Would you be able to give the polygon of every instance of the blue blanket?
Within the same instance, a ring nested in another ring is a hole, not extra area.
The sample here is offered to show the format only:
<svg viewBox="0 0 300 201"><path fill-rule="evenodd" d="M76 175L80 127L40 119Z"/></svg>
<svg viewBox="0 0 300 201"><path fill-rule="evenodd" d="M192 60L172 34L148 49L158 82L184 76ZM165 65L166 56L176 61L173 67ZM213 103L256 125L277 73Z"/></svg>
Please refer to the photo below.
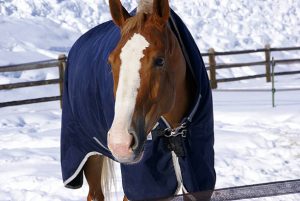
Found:
<svg viewBox="0 0 300 201"><path fill-rule="evenodd" d="M107 147L107 133L113 121L114 111L113 83L111 69L107 62L109 54L116 46L120 38L120 29L110 20L92 29L79 38L73 46L68 57L67 66L64 83L63 105L61 139L61 163L63 179L65 186L71 188L78 188L82 186L83 180L83 166L89 156L100 153L108 157L113 158ZM201 98L192 122L188 129L188 137L183 144L187 154L179 159L184 185L189 192L195 192L213 189L215 184L214 157L213 146L214 142L212 96L209 81L201 55L189 31L179 17L171 9L171 15L175 22L191 63L191 67ZM155 138L146 142L144 157L140 163L133 165L121 165L123 188L126 195L130 200L141 200L150 198L167 197L174 194L178 186L170 151L166 149L162 138ZM162 123L157 127L165 127Z"/></svg>

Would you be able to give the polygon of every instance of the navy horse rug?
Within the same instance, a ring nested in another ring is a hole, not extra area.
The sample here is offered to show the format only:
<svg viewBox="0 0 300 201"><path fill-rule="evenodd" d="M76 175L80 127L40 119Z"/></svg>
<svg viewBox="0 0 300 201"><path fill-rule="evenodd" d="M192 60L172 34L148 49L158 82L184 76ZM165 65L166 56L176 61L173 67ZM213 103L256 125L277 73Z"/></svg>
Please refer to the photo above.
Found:
<svg viewBox="0 0 300 201"><path fill-rule="evenodd" d="M107 134L112 124L114 116L114 105L113 82L111 67L108 63L108 58L120 39L120 29L110 20L90 30L78 39L69 53L64 83L63 105L61 139L61 163L64 185L69 188L80 188L83 183L83 167L89 156L99 154L114 159L107 146ZM143 158L139 163L131 165L121 164L122 180L124 191L129 200L141 200L157 196L166 197L174 195L181 182L188 193L214 189L215 184L214 157L213 143L214 145L212 96L208 76L200 53L195 42L187 28L179 17L171 9L171 15L169 23L178 39L185 54L186 61L194 77L198 90L198 98L188 119L189 123L186 136L182 141L181 151L175 150L178 157L181 172L175 169L172 153L166 144L164 138L154 134L167 127L168 123L161 119L152 133L152 138L146 141Z"/></svg>

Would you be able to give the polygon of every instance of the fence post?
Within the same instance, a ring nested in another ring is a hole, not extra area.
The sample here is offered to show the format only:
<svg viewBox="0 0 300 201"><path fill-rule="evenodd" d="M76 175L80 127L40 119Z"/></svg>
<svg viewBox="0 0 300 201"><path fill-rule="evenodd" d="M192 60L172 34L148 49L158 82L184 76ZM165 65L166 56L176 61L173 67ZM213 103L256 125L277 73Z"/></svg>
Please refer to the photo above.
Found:
<svg viewBox="0 0 300 201"><path fill-rule="evenodd" d="M267 82L271 82L271 53L270 48L271 48L269 44L268 44L266 45L265 46L265 51L266 67L265 65L266 69L266 80Z"/></svg>
<svg viewBox="0 0 300 201"><path fill-rule="evenodd" d="M272 56L272 105L274 109L275 105L275 95L276 91L275 84L275 66L276 64L274 59Z"/></svg>
<svg viewBox="0 0 300 201"><path fill-rule="evenodd" d="M59 65L58 63L59 73L59 79L60 95L61 98L60 99L61 109L62 107L62 103L63 89L64 73L66 66L66 59L67 59L66 55L62 54L60 55L59 55L58 59Z"/></svg>
<svg viewBox="0 0 300 201"><path fill-rule="evenodd" d="M211 47L208 51L209 55L209 59L210 75L210 79L211 87L212 89L216 89L217 88L216 71L216 65L215 54L215 50L212 48Z"/></svg>

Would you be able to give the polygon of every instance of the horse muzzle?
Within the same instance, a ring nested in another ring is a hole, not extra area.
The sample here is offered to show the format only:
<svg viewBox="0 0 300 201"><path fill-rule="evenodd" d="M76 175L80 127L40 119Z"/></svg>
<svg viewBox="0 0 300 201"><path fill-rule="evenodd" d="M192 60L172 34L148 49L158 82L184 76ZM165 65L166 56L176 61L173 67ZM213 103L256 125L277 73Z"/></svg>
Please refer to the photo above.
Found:
<svg viewBox="0 0 300 201"><path fill-rule="evenodd" d="M143 131L143 133L136 134L138 133L132 130L126 131L120 131L110 130L108 134L108 147L116 160L121 163L130 164L136 163L140 161L141 159L143 154L144 144L146 140L146 137Z"/></svg>

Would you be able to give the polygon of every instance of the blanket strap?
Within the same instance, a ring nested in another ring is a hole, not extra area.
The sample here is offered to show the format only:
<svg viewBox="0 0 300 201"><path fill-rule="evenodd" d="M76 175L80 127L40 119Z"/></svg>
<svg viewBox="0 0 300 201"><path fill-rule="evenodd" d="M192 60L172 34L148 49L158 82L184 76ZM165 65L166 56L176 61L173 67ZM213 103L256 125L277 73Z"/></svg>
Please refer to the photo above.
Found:
<svg viewBox="0 0 300 201"><path fill-rule="evenodd" d="M161 117L162 123L166 125L161 128L155 128L155 129L151 131L153 137L162 137L165 143L166 148L170 151L175 153L177 157L185 157L184 140L186 139L188 131L188 126L190 123L187 119L179 126L175 128L172 128L164 117Z"/></svg>

